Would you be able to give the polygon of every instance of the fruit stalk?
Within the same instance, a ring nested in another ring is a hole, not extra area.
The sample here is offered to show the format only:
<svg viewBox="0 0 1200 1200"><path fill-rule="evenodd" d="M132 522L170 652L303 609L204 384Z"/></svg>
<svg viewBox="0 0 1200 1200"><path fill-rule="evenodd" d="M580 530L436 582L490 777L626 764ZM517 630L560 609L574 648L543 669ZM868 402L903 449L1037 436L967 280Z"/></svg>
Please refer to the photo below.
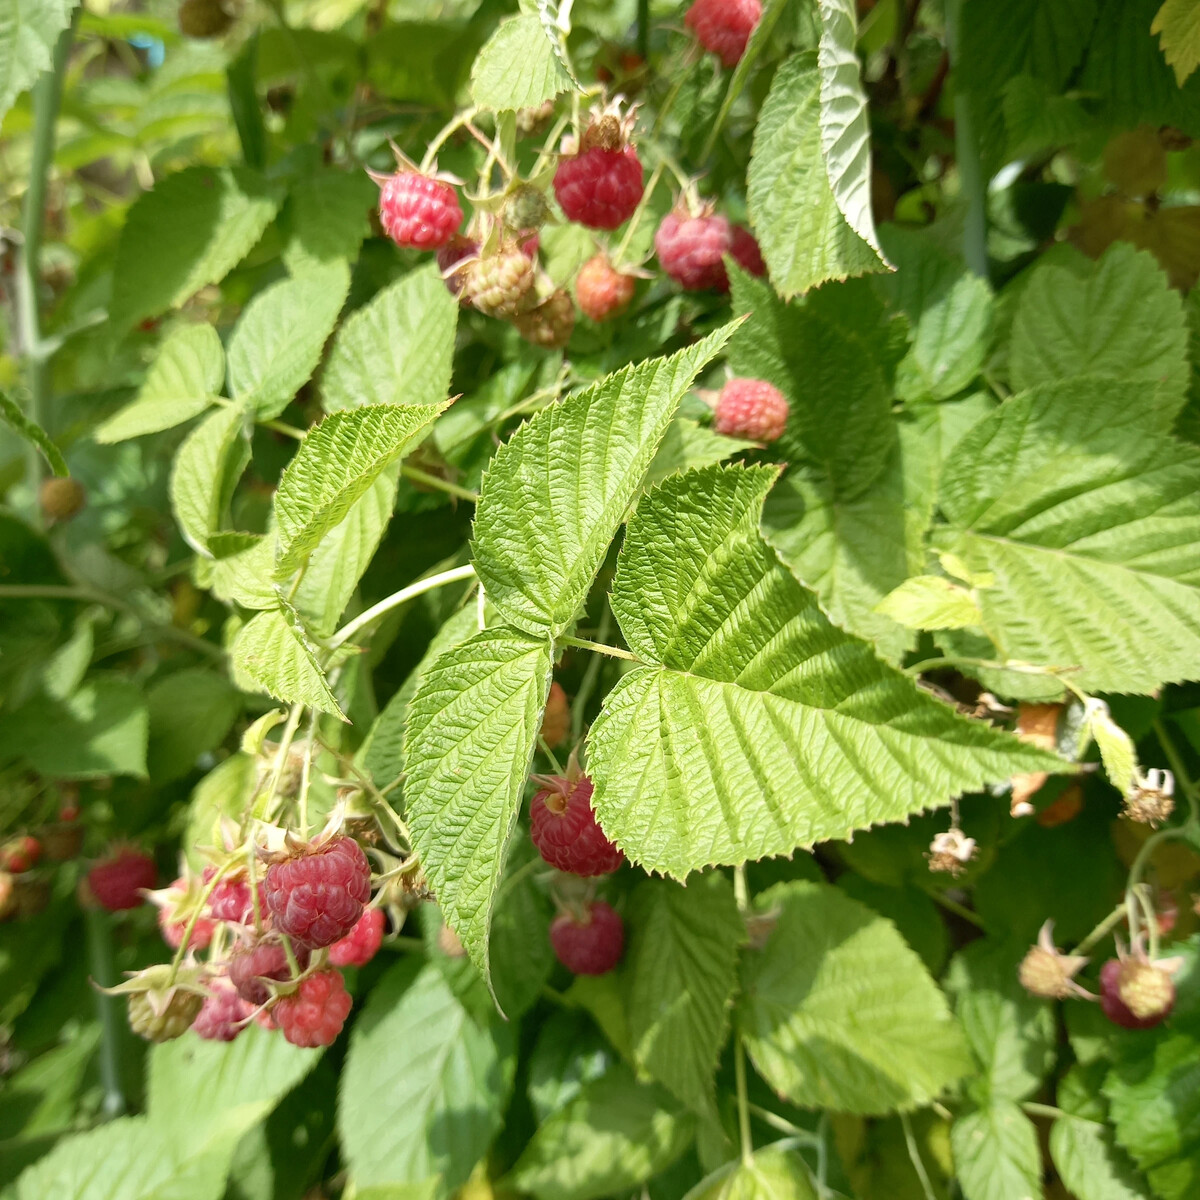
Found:
<svg viewBox="0 0 1200 1200"><path fill-rule="evenodd" d="M419 595L447 584L474 577L474 566L467 565L454 568L417 581L385 598L350 621L332 636L328 644L330 650L338 648L363 628L396 607Z"/></svg>

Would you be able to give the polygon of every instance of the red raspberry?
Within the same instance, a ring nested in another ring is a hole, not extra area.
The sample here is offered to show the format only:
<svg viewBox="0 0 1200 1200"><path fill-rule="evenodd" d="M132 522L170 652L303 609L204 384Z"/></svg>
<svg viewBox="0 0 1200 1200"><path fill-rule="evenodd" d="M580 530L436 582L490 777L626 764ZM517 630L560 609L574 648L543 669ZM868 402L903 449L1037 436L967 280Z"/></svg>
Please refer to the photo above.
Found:
<svg viewBox="0 0 1200 1200"><path fill-rule="evenodd" d="M551 748L556 748L566 740L570 732L570 708L565 691L558 682L554 681L551 685L541 724L541 736Z"/></svg>
<svg viewBox="0 0 1200 1200"><path fill-rule="evenodd" d="M364 966L372 960L381 946L385 922L384 912L378 908L369 908L347 935L331 945L329 949L329 962L336 967Z"/></svg>
<svg viewBox="0 0 1200 1200"><path fill-rule="evenodd" d="M289 1043L306 1048L314 1048L331 1045L341 1031L352 1006L352 1000L345 988L341 973L335 970L323 970L302 980L295 993L280 998L272 1011L274 1022Z"/></svg>
<svg viewBox="0 0 1200 1200"><path fill-rule="evenodd" d="M29 835L24 835L13 839L0 848L0 868L14 874L20 874L33 868L40 857L42 848L37 838Z"/></svg>
<svg viewBox="0 0 1200 1200"><path fill-rule="evenodd" d="M243 945L234 950L229 963L229 979L240 997L251 1005L259 1006L267 1002L272 993L266 981L282 982L291 978L291 972L284 946L277 940L264 940L251 945ZM295 947L294 951L298 966L302 971L308 964L309 952L302 947Z"/></svg>
<svg viewBox="0 0 1200 1200"><path fill-rule="evenodd" d="M265 898L276 928L295 942L311 947L328 946L349 932L361 916L371 891L371 874L368 860L359 845L351 837L339 836L316 846L308 846L298 854L271 865L265 879Z"/></svg>
<svg viewBox="0 0 1200 1200"><path fill-rule="evenodd" d="M125 847L109 858L99 862L91 868L86 879L87 888L92 898L109 912L137 908L145 902L143 892L153 889L157 880L157 869L153 859L144 853L131 847Z"/></svg>
<svg viewBox="0 0 1200 1200"><path fill-rule="evenodd" d="M163 938L172 949L179 948L196 907L196 893L189 894L188 880L180 876L163 892L156 893L154 899L159 905L158 922ZM194 922L188 948L201 951L209 945L216 927L216 921L201 917Z"/></svg>
<svg viewBox="0 0 1200 1200"><path fill-rule="evenodd" d="M449 184L416 172L403 171L390 176L382 185L380 199L380 218L385 231L397 245L425 250L436 249L446 244L459 228L463 216L455 191Z"/></svg>
<svg viewBox="0 0 1200 1200"><path fill-rule="evenodd" d="M636 277L619 272L613 268L606 255L601 253L586 261L579 270L576 279L576 298L582 311L592 320L599 322L620 314L632 300L636 286Z"/></svg>
<svg viewBox="0 0 1200 1200"><path fill-rule="evenodd" d="M516 316L513 323L523 339L533 345L548 349L562 348L569 342L575 326L575 315L574 306L569 294L564 289L558 289L545 300L528 311Z"/></svg>
<svg viewBox="0 0 1200 1200"><path fill-rule="evenodd" d="M466 260L475 257L479 252L479 243L473 239L456 233L448 242L437 251L437 263L447 287L453 296L459 296L463 290L465 274L465 268L458 266Z"/></svg>
<svg viewBox="0 0 1200 1200"><path fill-rule="evenodd" d="M593 901L587 907L582 920L570 914L561 914L550 925L550 939L556 956L562 964L575 974L592 975L604 974L615 967L623 954L624 940L623 922L615 910L604 901Z"/></svg>
<svg viewBox="0 0 1200 1200"><path fill-rule="evenodd" d="M559 776L534 777L545 786L535 794L531 803L531 837L543 859L559 870L581 876L596 876L616 871L624 861L623 852L609 841L597 824L591 805L594 785L588 776L582 775L575 779Z"/></svg>
<svg viewBox="0 0 1200 1200"><path fill-rule="evenodd" d="M727 291L729 285L723 258L732 249L732 233L726 217L710 213L692 217L674 210L664 217L655 234L655 249L663 269L686 289L695 291L708 290Z"/></svg>
<svg viewBox="0 0 1200 1200"><path fill-rule="evenodd" d="M727 436L762 442L774 441L784 433L789 413L788 401L777 388L762 379L734 378L726 382L717 398L713 426L716 431Z"/></svg>
<svg viewBox="0 0 1200 1200"><path fill-rule="evenodd" d="M534 302L535 267L529 256L515 242L500 246L494 253L477 259L464 270L463 295L469 303L487 315L504 318L512 318L531 307Z"/></svg>
<svg viewBox="0 0 1200 1200"><path fill-rule="evenodd" d="M1166 974L1151 964L1130 960L1109 959L1100 969L1100 1003L1105 1015L1114 1023L1129 1030L1145 1030L1158 1025L1169 1016L1175 1001L1174 985ZM1140 974L1147 970L1162 976L1165 988L1156 979L1148 989ZM1136 974L1130 971L1130 967L1139 969Z"/></svg>
<svg viewBox="0 0 1200 1200"><path fill-rule="evenodd" d="M730 255L747 273L761 278L766 272L766 268L759 245L753 234L742 225L732 226Z"/></svg>
<svg viewBox="0 0 1200 1200"><path fill-rule="evenodd" d="M743 55L750 36L762 15L762 0L695 0L685 17L685 24L692 29L701 45L707 50L718 55L726 68L735 66Z"/></svg>
<svg viewBox="0 0 1200 1200"><path fill-rule="evenodd" d="M251 1009L226 979L216 979L209 982L211 993L205 1000L191 1028L197 1035L207 1040L230 1042L238 1036Z"/></svg>
<svg viewBox="0 0 1200 1200"><path fill-rule="evenodd" d="M225 877L216 884L209 896L209 909L213 919L243 925L252 925L254 921L254 907L248 879L244 874ZM259 881L258 886L260 919L269 919L269 912L266 905L263 881ZM215 869L210 867L205 869L203 877L205 883L211 880Z"/></svg>
<svg viewBox="0 0 1200 1200"><path fill-rule="evenodd" d="M562 159L552 182L558 202L567 218L590 228L612 230L620 226L631 217L643 195L643 168L634 146L628 145L621 149L608 149L597 145L583 150L577 155Z"/></svg>

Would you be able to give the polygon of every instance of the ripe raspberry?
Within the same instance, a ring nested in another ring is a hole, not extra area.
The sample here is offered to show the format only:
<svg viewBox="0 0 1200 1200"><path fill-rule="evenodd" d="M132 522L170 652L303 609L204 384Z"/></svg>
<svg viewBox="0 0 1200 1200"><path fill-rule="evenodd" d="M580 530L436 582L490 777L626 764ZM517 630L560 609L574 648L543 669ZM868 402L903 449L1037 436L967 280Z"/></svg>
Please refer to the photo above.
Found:
<svg viewBox="0 0 1200 1200"><path fill-rule="evenodd" d="M473 239L456 233L446 244L437 251L437 264L443 276L443 280L451 294L457 297L463 292L465 268L458 265L466 260L475 257L479 252L479 243Z"/></svg>
<svg viewBox="0 0 1200 1200"><path fill-rule="evenodd" d="M136 992L130 994L128 1012L131 1029L140 1036L156 1043L166 1042L182 1036L192 1025L204 1001L203 996L188 990L176 989L162 997L156 997L154 993Z"/></svg>
<svg viewBox="0 0 1200 1200"><path fill-rule="evenodd" d="M622 919L611 906L603 901L593 901L587 907L582 921L570 914L561 914L550 925L550 939L556 956L562 964L575 974L592 975L603 974L614 968L622 956L624 944L624 931Z"/></svg>
<svg viewBox="0 0 1200 1200"><path fill-rule="evenodd" d="M464 271L463 294L469 303L487 315L504 318L512 318L531 307L536 298L534 294L535 268L531 260L516 243L508 243L500 247L493 253L471 263Z"/></svg>
<svg viewBox="0 0 1200 1200"><path fill-rule="evenodd" d="M569 342L575 326L575 315L574 306L569 294L564 289L557 289L551 296L530 310L515 317L513 322L522 338L533 345L548 349L559 349Z"/></svg>
<svg viewBox="0 0 1200 1200"><path fill-rule="evenodd" d="M364 966L372 960L381 946L385 922L384 912L379 908L369 908L349 933L329 947L329 962L335 967Z"/></svg>
<svg viewBox="0 0 1200 1200"><path fill-rule="evenodd" d="M335 970L323 970L302 980L295 993L280 998L272 1011L275 1023L289 1043L302 1047L312 1048L331 1045L341 1031L352 1006L352 1000L345 988L341 973Z"/></svg>
<svg viewBox="0 0 1200 1200"><path fill-rule="evenodd" d="M1167 974L1146 961L1110 959L1103 964L1100 973L1100 1000L1102 1009L1110 1021L1126 1029L1141 1030L1152 1028L1165 1020L1173 1008L1175 997L1174 985ZM1147 978L1146 971L1162 976L1161 980ZM1132 1006L1131 1001L1142 1010L1140 1014Z"/></svg>
<svg viewBox="0 0 1200 1200"><path fill-rule="evenodd" d="M545 785L535 795L531 803L531 836L543 859L559 870L581 876L596 876L616 871L624 861L623 852L608 840L596 822L591 803L593 783L585 774L574 778L558 776L536 777L536 781Z"/></svg>
<svg viewBox="0 0 1200 1200"><path fill-rule="evenodd" d="M249 1006L226 979L213 979L209 985L211 993L204 1001L192 1026L193 1031L202 1038L214 1041L231 1042L239 1035L251 1011Z"/></svg>
<svg viewBox="0 0 1200 1200"><path fill-rule="evenodd" d="M719 57L726 68L735 66L742 57L749 39L762 14L761 0L695 0L685 17L685 25L692 29L702 46Z"/></svg>
<svg viewBox="0 0 1200 1200"><path fill-rule="evenodd" d="M197 897L189 892L188 880L182 877L177 879L163 892L155 893L154 898L159 905L158 922L163 938L172 949L179 948L196 907ZM201 916L194 922L188 948L201 951L209 945L216 927L216 921Z"/></svg>
<svg viewBox="0 0 1200 1200"><path fill-rule="evenodd" d="M556 748L565 741L570 732L570 709L566 694L559 682L555 681L551 684L541 723L541 736L551 748Z"/></svg>
<svg viewBox="0 0 1200 1200"><path fill-rule="evenodd" d="M729 286L723 256L731 251L732 235L728 220L724 216L708 213L693 217L682 211L672 211L664 217L655 234L655 249L664 271L686 289L695 291L708 290L727 291Z"/></svg>
<svg viewBox="0 0 1200 1200"><path fill-rule="evenodd" d="M111 912L136 908L145 902L142 892L153 889L157 879L157 869L153 859L144 853L131 847L120 848L115 855L94 865L86 876L86 886L91 898Z"/></svg>
<svg viewBox="0 0 1200 1200"><path fill-rule="evenodd" d="M386 234L399 246L431 251L444 246L459 228L463 215L453 186L415 171L400 171L383 181L380 198L380 219Z"/></svg>
<svg viewBox="0 0 1200 1200"><path fill-rule="evenodd" d="M593 229L615 230L631 217L643 195L643 167L633 146L627 145L622 149L608 149L600 145L593 145L574 156L562 159L555 173L553 184L558 203L568 219Z"/></svg>
<svg viewBox="0 0 1200 1200"><path fill-rule="evenodd" d="M620 314L629 304L635 292L636 280L634 276L621 273L614 269L605 254L600 253L583 264L576 275L576 298L582 311L592 320L599 322Z"/></svg>
<svg viewBox="0 0 1200 1200"><path fill-rule="evenodd" d="M789 413L789 403L779 390L766 381L746 378L733 378L726 382L717 398L714 416L713 427L720 434L761 442L769 442L778 439L784 433Z"/></svg>
<svg viewBox="0 0 1200 1200"><path fill-rule="evenodd" d="M84 506L86 499L86 492L82 485L73 478L48 477L41 484L39 490L39 503L45 518L54 522L67 520L76 515Z"/></svg>
<svg viewBox="0 0 1200 1200"><path fill-rule="evenodd" d="M37 838L25 835L13 839L0 848L0 868L14 874L20 874L33 868L40 857L42 847Z"/></svg>
<svg viewBox="0 0 1200 1200"><path fill-rule="evenodd" d="M732 227L730 255L747 273L761 278L767 271L758 242L744 226L736 225Z"/></svg>
<svg viewBox="0 0 1200 1200"><path fill-rule="evenodd" d="M316 846L308 846L298 854L271 865L265 879L265 898L277 929L297 943L311 947L328 946L349 932L361 916L366 902L370 899L371 879L370 866L361 848L351 837L339 836Z"/></svg>
<svg viewBox="0 0 1200 1200"><path fill-rule="evenodd" d="M251 945L243 945L234 950L229 963L229 979L240 997L251 1005L259 1006L267 1002L272 993L267 981L281 982L291 978L291 971L283 945L279 940L263 940ZM294 947L298 967L302 970L308 965L309 952L301 947Z"/></svg>

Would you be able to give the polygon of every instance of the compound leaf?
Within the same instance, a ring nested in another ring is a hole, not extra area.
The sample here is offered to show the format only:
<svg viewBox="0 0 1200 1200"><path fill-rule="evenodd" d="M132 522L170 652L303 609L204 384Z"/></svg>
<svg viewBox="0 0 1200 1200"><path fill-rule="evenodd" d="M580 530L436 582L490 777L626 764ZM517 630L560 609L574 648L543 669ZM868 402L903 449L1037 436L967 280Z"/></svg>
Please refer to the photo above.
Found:
<svg viewBox="0 0 1200 1200"><path fill-rule="evenodd" d="M535 107L572 87L572 81L555 50L549 34L537 16L529 13L502 22L477 55L471 74L471 96L476 105L498 111Z"/></svg>
<svg viewBox="0 0 1200 1200"><path fill-rule="evenodd" d="M235 682L246 691L261 691L287 702L300 704L340 716L342 711L317 662L315 653L295 612L281 607L257 613L238 633L230 650L231 666Z"/></svg>

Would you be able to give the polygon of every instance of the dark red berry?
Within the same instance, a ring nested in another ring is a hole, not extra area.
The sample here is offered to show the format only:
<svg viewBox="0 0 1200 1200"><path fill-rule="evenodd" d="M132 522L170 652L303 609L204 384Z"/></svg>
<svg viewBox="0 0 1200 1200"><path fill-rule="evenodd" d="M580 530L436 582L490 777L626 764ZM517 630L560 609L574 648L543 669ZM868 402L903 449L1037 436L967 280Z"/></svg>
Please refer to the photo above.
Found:
<svg viewBox="0 0 1200 1200"><path fill-rule="evenodd" d="M238 1036L251 1012L251 1008L226 979L214 979L209 984L212 993L206 997L192 1026L193 1031L203 1039L215 1041L230 1042Z"/></svg>
<svg viewBox="0 0 1200 1200"><path fill-rule="evenodd" d="M350 837L338 836L271 865L265 879L265 898L277 929L297 943L311 947L328 946L348 933L359 919L370 896L371 879L369 862L359 845Z"/></svg>
<svg viewBox="0 0 1200 1200"><path fill-rule="evenodd" d="M685 17L685 25L692 29L701 45L707 50L717 55L725 67L733 67L741 59L749 39L762 14L762 0L695 0Z"/></svg>
<svg viewBox="0 0 1200 1200"><path fill-rule="evenodd" d="M341 974L334 969L317 972L301 981L295 993L281 997L272 1010L273 1021L290 1044L310 1048L329 1046L341 1031L352 1006L352 1000L345 988Z"/></svg>
<svg viewBox="0 0 1200 1200"><path fill-rule="evenodd" d="M766 273L766 268L757 239L744 226L736 225L732 227L731 236L730 256L749 274L760 277Z"/></svg>
<svg viewBox="0 0 1200 1200"><path fill-rule="evenodd" d="M13 874L20 874L33 868L41 856L42 846L36 837L25 835L14 838L0 847L0 870L5 870Z"/></svg>
<svg viewBox="0 0 1200 1200"><path fill-rule="evenodd" d="M615 910L604 901L592 901L586 908L581 919L573 914L561 914L550 925L550 939L555 953L560 962L575 974L598 975L606 973L617 965L623 952L624 942L623 922Z"/></svg>
<svg viewBox="0 0 1200 1200"><path fill-rule="evenodd" d="M622 273L613 268L606 255L600 252L581 266L576 277L576 298L582 311L592 320L599 322L617 315L625 309L633 298L636 286L635 276Z"/></svg>
<svg viewBox="0 0 1200 1200"><path fill-rule="evenodd" d="M643 195L643 167L633 146L628 145L621 149L607 149L601 146L593 146L561 161L554 177L554 189L559 204L567 218L590 228L612 230L621 225L631 217Z"/></svg>
<svg viewBox="0 0 1200 1200"><path fill-rule="evenodd" d="M1169 997L1163 995L1150 1007L1138 1003L1140 989L1136 990L1136 982L1131 980L1128 969L1134 960L1123 962L1118 959L1110 959L1103 964L1100 971L1100 1001L1102 1009L1110 1021L1126 1029L1135 1030L1145 1030L1160 1024L1170 1013L1174 1004L1174 989L1169 977L1162 972L1170 989ZM1129 1000L1142 1009L1144 1015L1138 1015L1130 1005ZM1149 970L1158 970L1147 963Z"/></svg>
<svg viewBox="0 0 1200 1200"><path fill-rule="evenodd" d="M395 173L383 183L380 198L380 218L385 232L399 246L427 250L433 250L445 245L460 227L463 215L454 188L449 184L417 172L408 171Z"/></svg>
<svg viewBox="0 0 1200 1200"><path fill-rule="evenodd" d="M593 786L589 776L583 775L575 779L559 776L537 777L537 782L545 784L531 800L531 836L543 859L559 870L582 876L596 876L616 871L624 861L623 852L609 841L597 823L591 805Z"/></svg>
<svg viewBox="0 0 1200 1200"><path fill-rule="evenodd" d="M789 403L779 390L766 381L746 378L734 378L727 381L718 396L714 413L713 427L717 432L727 436L762 442L772 442L784 433L789 413Z"/></svg>
<svg viewBox="0 0 1200 1200"><path fill-rule="evenodd" d="M127 847L93 866L87 875L86 884L91 896L102 907L110 911L118 911L136 908L145 902L144 892L153 889L157 881L157 869L153 859L141 851Z"/></svg>
<svg viewBox="0 0 1200 1200"><path fill-rule="evenodd" d="M272 993L267 981L281 982L290 979L292 975L286 952L281 942L276 939L266 939L253 944L243 945L234 950L229 963L229 978L240 997L251 1005L259 1006L267 1002ZM310 953L300 946L294 948L298 969L303 970L307 965Z"/></svg>
<svg viewBox="0 0 1200 1200"><path fill-rule="evenodd" d="M372 960L381 946L385 922L384 912L378 908L369 908L349 933L329 947L329 962L336 967L354 966L359 967L364 966Z"/></svg>
<svg viewBox="0 0 1200 1200"><path fill-rule="evenodd" d="M732 250L732 234L727 218L716 214L689 216L686 212L672 211L664 217L655 234L655 249L664 271L686 289L695 291L708 290L727 291L729 286L723 256Z"/></svg>

